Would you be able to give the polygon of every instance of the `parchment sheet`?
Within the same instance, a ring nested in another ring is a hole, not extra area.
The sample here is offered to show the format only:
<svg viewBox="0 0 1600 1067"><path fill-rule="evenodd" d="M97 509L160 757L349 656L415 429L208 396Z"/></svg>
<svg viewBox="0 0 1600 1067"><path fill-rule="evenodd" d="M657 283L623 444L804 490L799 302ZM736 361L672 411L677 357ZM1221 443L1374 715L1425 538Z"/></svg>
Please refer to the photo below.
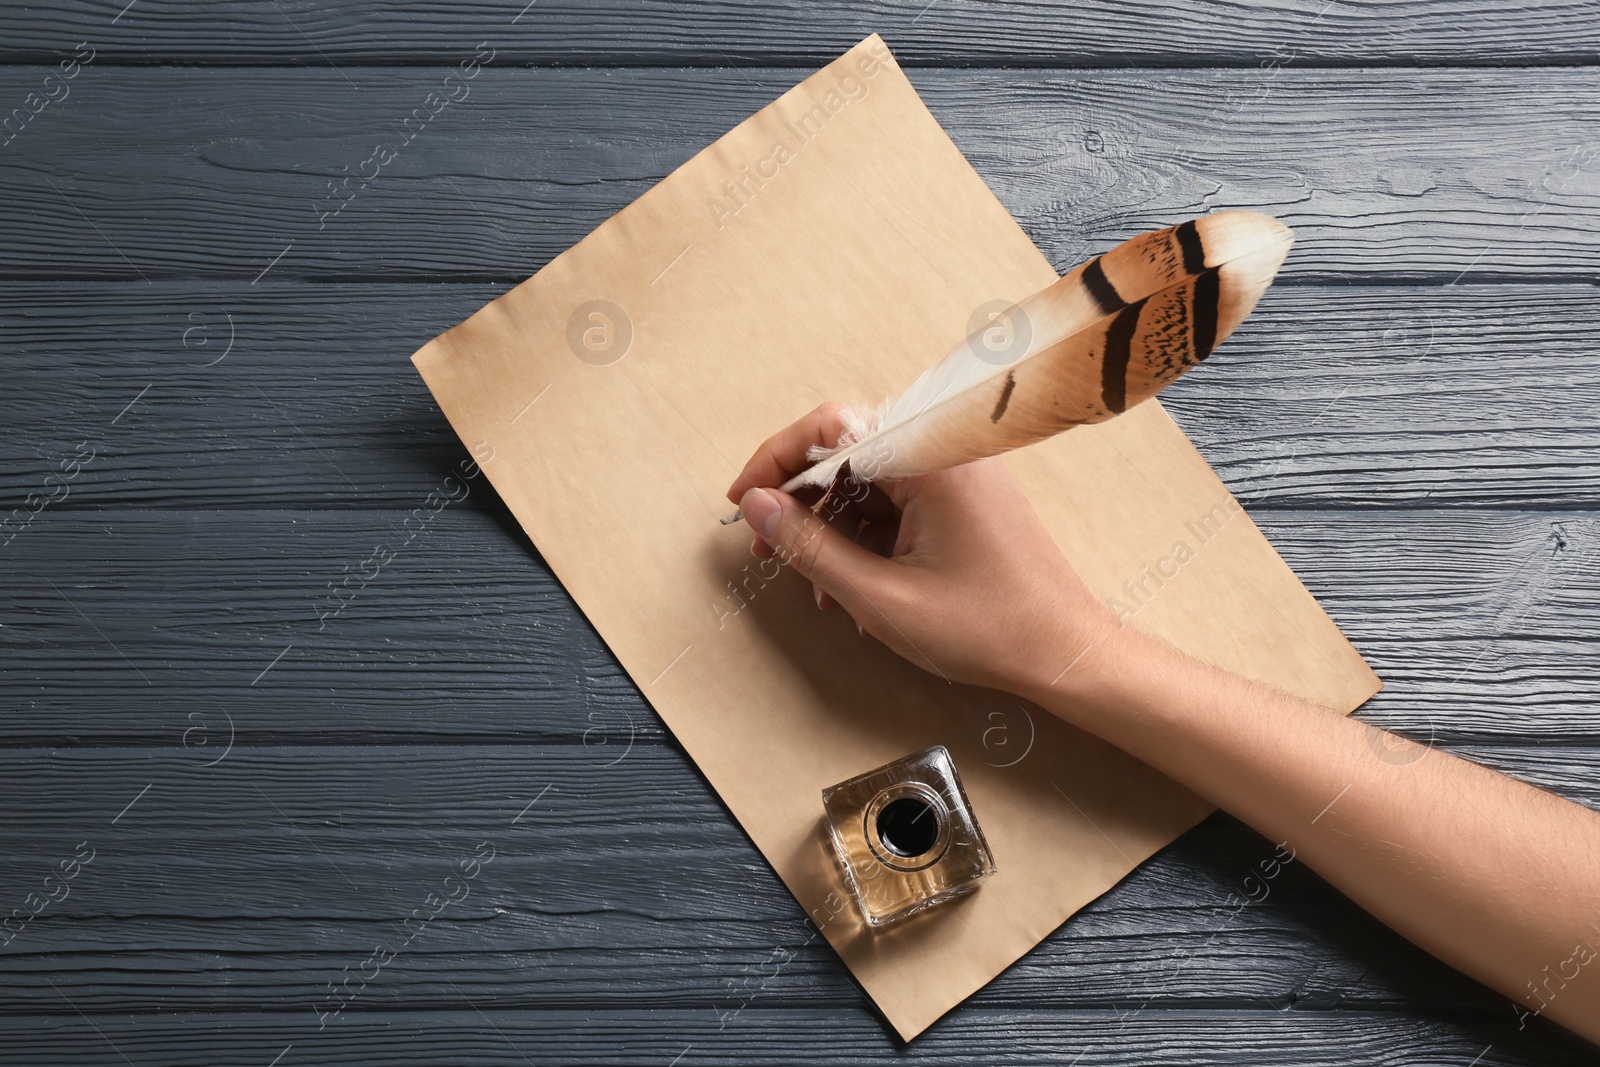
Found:
<svg viewBox="0 0 1600 1067"><path fill-rule="evenodd" d="M860 636L843 612L818 613L806 582L750 555L748 529L717 524L730 509L721 495L755 445L823 400L876 401L895 394L964 335L980 307L1028 296L1057 275L929 114L878 37L872 36L728 133L528 280L422 348L413 359L448 418L531 538L608 645L886 1017L909 1040L1211 810L1194 795L1110 747L1002 694L948 685ZM1358 706L1381 685L1158 404L1152 401L1105 425L1081 428L1008 458L1047 525L1094 590L1137 625L1214 664L1344 711ZM975 894L877 934L865 932L836 877L822 828L822 788L936 742L949 746L997 860L998 873Z"/></svg>

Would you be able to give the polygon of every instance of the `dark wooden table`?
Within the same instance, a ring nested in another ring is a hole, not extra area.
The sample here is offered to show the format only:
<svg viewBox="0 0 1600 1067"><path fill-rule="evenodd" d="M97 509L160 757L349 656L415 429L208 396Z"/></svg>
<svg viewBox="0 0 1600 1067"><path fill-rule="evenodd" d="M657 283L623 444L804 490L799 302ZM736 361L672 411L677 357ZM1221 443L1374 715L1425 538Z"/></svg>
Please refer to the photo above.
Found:
<svg viewBox="0 0 1600 1067"><path fill-rule="evenodd" d="M1591 804L1599 802L1600 385L1595 305L1600 261L1600 9L1578 2L1276 0L1272 4L834 0L801 4L415 0L60 0L0 10L0 435L3 708L0 914L14 915L0 941L0 1062L20 1064L832 1063L900 1060L1101 1064L1571 1064L1600 1062L1592 1049L1418 952L1296 865L1257 904L1229 906L1268 843L1218 815L1155 858L908 1048L892 1039L486 485L453 502L446 475L466 456L406 359L418 345L534 271L735 123L868 32L881 31L954 139L1058 267L1138 231L1219 207L1256 206L1295 226L1301 238L1279 284L1215 365L1171 390L1169 408L1390 687L1360 714ZM483 66L357 194L348 183L461 63Z"/></svg>

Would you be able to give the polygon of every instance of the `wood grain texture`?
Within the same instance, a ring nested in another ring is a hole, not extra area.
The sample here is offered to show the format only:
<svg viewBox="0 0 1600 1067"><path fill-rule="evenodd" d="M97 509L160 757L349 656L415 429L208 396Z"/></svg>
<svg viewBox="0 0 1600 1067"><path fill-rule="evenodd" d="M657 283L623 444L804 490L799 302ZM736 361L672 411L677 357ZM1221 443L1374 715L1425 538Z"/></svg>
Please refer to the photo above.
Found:
<svg viewBox="0 0 1600 1067"><path fill-rule="evenodd" d="M246 282L14 283L0 291L0 352L9 370L0 406L0 516L17 507L85 443L96 452L55 507L301 507L411 510L467 455L406 358L416 347L505 290L497 283L251 286ZM1515 507L1590 510L1600 506L1600 375L1594 368L1593 286L1572 285L1277 286L1208 365L1163 394L1162 401L1237 495L1254 509L1265 507ZM457 506L476 510L493 497L475 493Z"/></svg>
<svg viewBox="0 0 1600 1067"><path fill-rule="evenodd" d="M197 722L220 732L224 708L244 735L269 740L495 740L589 745L603 764L629 741L660 743L661 725L589 625L504 512L445 508L410 536L402 513L345 511L48 510L1 551L12 595L0 618L0 664L13 696L5 732L15 743L128 742L171 744ZM1589 608L1600 595L1600 515L1571 513L1262 511L1257 523L1389 686L1361 713L1423 741L1543 746L1600 744L1599 620ZM345 609L329 614L328 584L348 579ZM362 568L379 544L395 550L388 565ZM799 583L782 595L809 596Z"/></svg>
<svg viewBox="0 0 1600 1067"><path fill-rule="evenodd" d="M0 152L0 192L12 207L0 221L0 277L158 279L181 276L325 280L474 278L518 282L801 77L804 71L510 70L488 65L466 86L467 97L425 122L402 125L442 85L449 68L325 70L88 67ZM931 109L1039 246L1064 269L1129 236L1221 207L1251 207L1279 217L1299 234L1283 279L1592 279L1600 265L1600 153L1591 119L1600 100L1600 71L1584 68L1501 71L1327 71L1289 68L1275 71L912 72ZM23 99L43 82L43 67L0 68L0 99ZM359 181L380 142L397 153L364 188ZM708 209L707 242L717 233Z"/></svg>
<svg viewBox="0 0 1600 1067"><path fill-rule="evenodd" d="M941 122L1051 259L1065 269L1131 234L1222 206L1261 208L1300 232L1285 278L1210 367L1167 394L1170 409L1389 685L1362 716L1600 807L1598 375L1592 369L1600 220L1600 20L1578 0L1133 5L1119 0L820 0L816 3L523 0L236 0L68 0L0 9L0 281L0 517L34 493L68 491L0 547L0 914L20 906L80 840L99 850L61 900L0 949L0 1060L27 1064L822 1063L1593 1065L1600 1054L1540 1020L1520 1032L1507 1002L1402 942L1299 864L1262 901L1234 906L1268 843L1219 815L1153 858L908 1049L892 1039L486 486L422 524L413 516L464 455L404 357L567 247L739 120L868 32L882 31ZM484 839L497 858L343 1013L318 1028L329 985L355 971ZM342 212L328 195L483 41L496 57ZM82 40L97 50L62 98L18 126L15 109ZM318 601L381 543L401 551L320 629ZM62 463L87 442L95 457L62 484Z"/></svg>
<svg viewBox="0 0 1600 1067"><path fill-rule="evenodd" d="M19 791L4 802L12 844L0 899L19 901L82 840L95 850L67 896L0 949L0 1017L55 1012L60 993L86 1012L301 1010L314 1023L313 1005L380 945L397 956L362 988L348 1015L451 1003L458 992L504 1009L723 1010L780 971L784 1010L852 1007L858 998L844 971L679 752L644 748L603 769L579 748L343 746L320 749L243 745L208 769L182 748L0 751L0 769ZM1472 1018L1512 1037L1515 1019L1508 1002L1410 947L1301 865L1290 864L1257 900L1247 881L1274 846L1226 816L1218 816L1152 859L974 998L973 1009L1039 1006L1074 1012L1141 1005L1154 1012L1193 1008L1423 1012L1458 1024ZM488 841L493 852L460 898L414 932L402 924Z"/></svg>
<svg viewBox="0 0 1600 1067"><path fill-rule="evenodd" d="M1354 1062L1409 1067L1478 1062L1474 1067L1575 1067L1595 1064L1592 1048L1535 1021L1524 1034L1492 1042L1479 1025L1459 1027L1438 1018L1385 1012L1139 1011L1127 1007L1071 1012L1039 1007L958 1012L939 1023L909 1048L889 1039L871 1016L852 1010L783 1010L758 1000L734 1014L740 1003L731 998L723 1009L689 1012L502 1009L467 995L431 1012L370 1013L317 1034L300 1013L138 1015L99 1020L97 1029L62 1002L62 1014L0 1020L8 1052L40 1067L88 1062L189 1065L267 1063L293 1045L281 1062L329 1067L355 1062L380 1067L465 1063L517 1067L546 1062L617 1065L747 1064L773 1058L792 1064L971 1063L1116 1065L1181 1063L1198 1067L1299 1064L1309 1067L1345 1067Z"/></svg>
<svg viewBox="0 0 1600 1067"><path fill-rule="evenodd" d="M1600 35L1575 0L1535 0L1512 8L1487 1L1327 4L1322 0L1276 0L1272 3L1207 7L1172 3L1156 6L1106 0L995 3L991 0L822 0L796 7L739 0L674 4L655 0L537 0L447 0L322 4L306 0L236 0L222 10L197 2L140 3L118 17L125 0L73 0L6 11L0 19L0 60L34 59L86 39L103 40L117 60L303 64L439 61L489 38L519 63L640 64L823 63L874 31L883 34L904 62L926 65L1255 65L1275 54L1305 65L1591 63L1600 52Z"/></svg>

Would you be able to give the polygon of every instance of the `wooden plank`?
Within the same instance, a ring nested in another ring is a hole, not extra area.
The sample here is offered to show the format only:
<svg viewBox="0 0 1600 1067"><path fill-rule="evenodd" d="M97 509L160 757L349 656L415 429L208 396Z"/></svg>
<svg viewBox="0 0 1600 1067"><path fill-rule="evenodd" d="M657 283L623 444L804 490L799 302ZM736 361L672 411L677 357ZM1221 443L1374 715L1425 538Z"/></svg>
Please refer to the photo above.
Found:
<svg viewBox="0 0 1600 1067"><path fill-rule="evenodd" d="M512 69L490 65L453 91L465 99L412 117L444 83L442 69L362 68L358 80L332 70L86 67L71 84L70 95L28 120L0 155L0 189L13 209L0 218L0 276L51 278L235 277L249 281L474 278L518 282L799 78L803 70L727 71ZM1065 268L1131 234L1213 209L1242 205L1278 214L1300 234L1287 279L1592 278L1600 261L1600 162L1591 121L1600 97L1600 70L1334 70L1259 71L914 71L914 79L937 116L1044 251ZM23 100L43 83L45 67L0 68L0 99ZM706 210L706 243L715 239L714 212Z"/></svg>
<svg viewBox="0 0 1600 1067"><path fill-rule="evenodd" d="M306 1010L381 945L399 958L359 996L361 1011L413 1009L451 1002L453 990L511 1007L698 1009L720 1004L776 955L782 963L785 1007L849 1007L859 1001L840 964L679 753L650 748L607 768L577 748L490 746L241 747L209 769L177 746L166 749L3 750L0 769L17 791L5 800L9 860L0 891L19 906L68 855L93 856L70 882L71 890L0 949L0 1016L56 1012L54 984L85 1012L138 1013L180 1001L193 1010ZM1231 819L1219 815L1162 852L978 995L974 1007L1219 1007L1422 1010L1444 1014L1508 1012L1505 1001L1403 942L1301 865L1291 864L1267 884L1258 875L1275 847ZM419 923L403 921L446 891L459 899ZM464 880L462 859L493 856ZM1593 749L1575 775L1592 779Z"/></svg>
<svg viewBox="0 0 1600 1067"><path fill-rule="evenodd" d="M325 983L341 981L382 943L402 958L340 1015L366 1010L412 1010L453 1001L455 990L505 1006L615 1010L647 1005L656 1010L694 1011L722 1004L781 965L784 1007L853 1007L861 1002L837 956L796 917L717 916L689 919L637 915L611 898L585 901L574 914L500 895L502 914L456 921L440 917L408 944L393 920L358 918L251 918L84 917L30 927L5 951L9 963L0 975L6 1015L50 1013L61 1005L51 983L85 1011L133 1014L178 999L192 1010L316 1012L336 1009ZM1508 1001L1403 943L1329 888L1297 895L1292 905L1159 909L1152 904L1160 887L1207 874L1191 866L1141 878L1139 889L1118 889L1094 917L1077 917L972 999L971 1006L1038 1005L1079 1009L1139 1002L1160 1010L1193 1007L1426 1011L1439 1014L1509 1013ZM730 891L747 891L740 878L719 875L739 865L739 852L696 856ZM668 887L685 884L692 873L669 867L658 872ZM594 856L593 877L604 878L619 864ZM1241 862L1255 863L1272 852L1266 845ZM219 893L232 888L220 877L208 883ZM262 877L229 869L226 878Z"/></svg>
<svg viewBox="0 0 1600 1067"><path fill-rule="evenodd" d="M660 724L569 598L502 511L473 512L445 507L425 523L394 512L325 511L47 510L0 552L10 578L10 600L0 616L0 664L11 701L4 734L14 741L49 745L68 738L172 743L197 721L222 729L217 708L234 714L239 731L259 739L555 740L595 746L659 742ZM1593 513L1268 511L1255 516L1271 540L1389 685L1363 711L1377 722L1440 743L1600 744L1600 672L1590 669L1600 622L1589 609L1600 592L1600 520Z"/></svg>
<svg viewBox="0 0 1600 1067"><path fill-rule="evenodd" d="M1275 57L1304 65L1585 63L1600 54L1600 32L1590 11L1564 0L1533 0L1514 9L1484 0L1458 0L1446 6L1411 0L1377 10L1305 0L1211 8L1173 3L1133 7L1109 0L1020 2L987 0L817 0L801 10L757 2L687 3L545 0L534 4L460 0L405 0L324 5L308 0L236 0L223 11L194 1L132 6L119 16L124 0L69 0L44 7L6 11L0 19L0 61L33 60L92 38L122 62L284 63L445 62L488 38L517 63L638 64L823 63L871 32L881 32L904 62L925 65L1255 65Z"/></svg>
<svg viewBox="0 0 1600 1067"><path fill-rule="evenodd" d="M14 595L0 615L5 898L18 903L79 839L101 848L71 895L0 952L0 1028L17 1063L826 1062L904 1060L774 879L489 493L477 491L411 536L405 520L463 456L403 360L416 344L538 266L816 63L876 28L913 64L1238 67L1226 74L915 72L938 115L1061 266L1136 229L1213 206L1266 205L1301 229L1300 261L1223 367L1188 381L1172 407L1392 686L1365 714L1598 805L1594 596L1596 392L1585 303L1598 268L1593 70L1316 72L1345 65L1594 63L1600 23L1566 0L1509 10L1475 0L1370 11L1306 0L1222 9L823 0L799 16L757 3L492 5L483 0L340 5L254 0L203 12L186 1L71 0L0 17L0 61L50 62L85 38L101 50L64 99L0 144L0 277L49 279L0 294L4 513L87 440L98 449L70 491L0 552ZM1291 867L1264 903L1228 908L1267 844L1221 816L1158 856L908 1050L933 1061L1074 1062L1592 1064L1595 1051L1540 1021L1519 1032L1508 1003L1402 943L1302 867ZM317 230L325 183L352 169L482 39L500 50L466 102L430 124L379 182ZM340 1016L322 1024L315 1007L484 838L504 845L481 879ZM316 594L395 537L403 551L319 630ZM721 64L785 63L785 71L510 71L512 64ZM46 67L0 69L9 108L40 87ZM297 65L311 70L129 70L172 63ZM231 314L245 330L224 362L209 367ZM359 279L454 279L450 285L360 285ZM1454 511L1336 510L1378 504Z"/></svg>
<svg viewBox="0 0 1600 1067"><path fill-rule="evenodd" d="M236 1063L315 1065L363 1064L379 1067L466 1063L523 1067L533 1063L636 1065L780 1062L798 1064L901 1064L913 1056L922 1062L1040 1064L1109 1067L1131 1063L1179 1063L1196 1067L1348 1067L1350 1063L1472 1064L1476 1067L1587 1067L1595 1063L1593 1047L1539 1019L1522 1032L1488 1020L1472 1023L1386 1012L1138 1010L1125 1007L1076 1012L1041 1008L957 1009L908 1048L890 1037L869 1014L858 1009L788 1011L772 1005L782 994L773 990L742 1009L733 999L719 1011L675 1012L504 1009L465 995L431 1012L366 1013L318 1034L301 1013L200 1014L186 1011L88 1020L74 1012L0 1020L0 1034L20 1062L41 1065L132 1062L189 1065Z"/></svg>
<svg viewBox="0 0 1600 1067"><path fill-rule="evenodd" d="M9 369L0 415L0 516L21 505L85 445L95 453L54 506L412 508L439 487L446 473L467 455L405 357L426 339L466 317L505 288L495 283L250 286L243 281L16 284L0 292L0 348ZM1162 400L1236 494L1253 507L1404 506L1587 508L1600 498L1600 376L1593 373L1592 285L1463 285L1430 289L1405 286L1277 286L1205 371L1182 379ZM474 493L457 506L477 509L493 497Z"/></svg>

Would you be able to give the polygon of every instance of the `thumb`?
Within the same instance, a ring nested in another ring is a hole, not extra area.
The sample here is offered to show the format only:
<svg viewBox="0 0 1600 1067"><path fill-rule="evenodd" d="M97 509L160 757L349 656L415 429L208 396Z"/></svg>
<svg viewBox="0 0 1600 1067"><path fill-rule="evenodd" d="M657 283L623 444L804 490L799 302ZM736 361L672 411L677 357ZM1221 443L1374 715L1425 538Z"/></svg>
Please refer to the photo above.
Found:
<svg viewBox="0 0 1600 1067"><path fill-rule="evenodd" d="M859 623L880 613L871 603L878 597L894 563L860 546L813 513L810 509L781 490L754 488L742 497L739 508L756 534L772 547L777 557L831 596Z"/></svg>

